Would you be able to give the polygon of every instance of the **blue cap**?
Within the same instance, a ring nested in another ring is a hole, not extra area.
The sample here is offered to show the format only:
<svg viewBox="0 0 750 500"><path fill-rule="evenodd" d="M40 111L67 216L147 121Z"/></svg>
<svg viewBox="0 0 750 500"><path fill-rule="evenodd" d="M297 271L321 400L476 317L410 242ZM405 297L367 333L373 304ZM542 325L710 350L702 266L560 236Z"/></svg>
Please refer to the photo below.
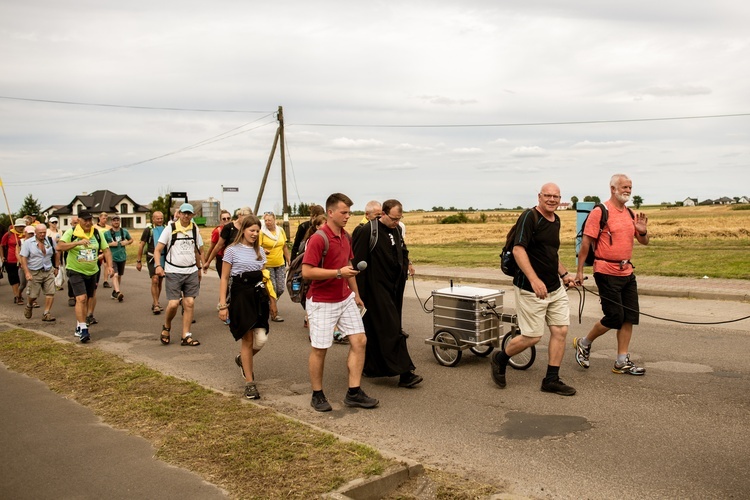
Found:
<svg viewBox="0 0 750 500"><path fill-rule="evenodd" d="M188 203L184 203L180 206L179 210L180 212L185 213L189 212L190 213L195 213L192 204Z"/></svg>

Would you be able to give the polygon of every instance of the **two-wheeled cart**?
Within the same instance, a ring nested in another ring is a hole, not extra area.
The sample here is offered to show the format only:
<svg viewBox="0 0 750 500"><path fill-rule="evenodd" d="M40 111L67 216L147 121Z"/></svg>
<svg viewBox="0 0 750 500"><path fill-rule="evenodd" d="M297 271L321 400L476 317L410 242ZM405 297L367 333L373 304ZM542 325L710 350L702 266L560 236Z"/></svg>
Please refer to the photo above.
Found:
<svg viewBox="0 0 750 500"><path fill-rule="evenodd" d="M515 336L520 334L517 324L516 314L502 314L504 290L497 290L466 286L450 287L432 291L433 307L433 337L425 340L426 344L431 345L434 357L442 366L455 367L461 360L463 351L468 349L477 356L486 357L497 347L505 348L506 344ZM516 369L524 370L532 366L536 356L535 346L513 357L509 364ZM509 324L509 331L503 336L504 324Z"/></svg>

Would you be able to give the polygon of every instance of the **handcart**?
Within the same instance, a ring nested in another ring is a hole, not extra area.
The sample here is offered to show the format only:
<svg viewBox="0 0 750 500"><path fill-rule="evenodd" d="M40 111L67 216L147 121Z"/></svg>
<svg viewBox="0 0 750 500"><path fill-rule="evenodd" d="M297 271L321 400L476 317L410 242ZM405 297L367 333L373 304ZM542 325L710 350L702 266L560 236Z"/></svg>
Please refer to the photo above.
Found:
<svg viewBox="0 0 750 500"><path fill-rule="evenodd" d="M476 287L451 286L451 287L432 291L433 307L433 320L434 334L432 338L426 339L425 343L432 346L433 355L440 365L451 367L457 366L461 360L463 351L468 349L477 356L486 357L497 347L505 348L506 344L515 336L520 334L517 324L517 316L513 314L502 314L504 290L487 289ZM511 358L509 363L514 369L524 370L532 366L536 356L536 350L534 346ZM503 336L504 324L509 324L509 331Z"/></svg>

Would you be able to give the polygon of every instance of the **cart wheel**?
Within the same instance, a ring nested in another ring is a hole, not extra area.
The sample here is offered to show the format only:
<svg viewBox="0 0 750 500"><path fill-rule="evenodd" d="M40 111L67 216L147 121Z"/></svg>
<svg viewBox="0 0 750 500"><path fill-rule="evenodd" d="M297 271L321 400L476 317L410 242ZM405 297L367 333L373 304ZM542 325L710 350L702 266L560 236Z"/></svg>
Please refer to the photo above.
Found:
<svg viewBox="0 0 750 500"><path fill-rule="evenodd" d="M433 338L434 341L446 344L446 347L432 346L433 355L440 365L451 367L455 366L460 362L462 355L462 351L458 349L458 341L454 335L446 331L438 331Z"/></svg>
<svg viewBox="0 0 750 500"><path fill-rule="evenodd" d="M535 361L536 353L535 345L530 347L522 352L511 357L508 364L515 369L520 370L525 370L531 367ZM506 334L503 338L501 346L504 352L506 346L511 339L517 335L520 335L520 331L515 330Z"/></svg>
<svg viewBox="0 0 750 500"><path fill-rule="evenodd" d="M477 356L482 357L486 357L494 350L494 346L491 344L487 344L483 345L474 346L469 348L470 351Z"/></svg>

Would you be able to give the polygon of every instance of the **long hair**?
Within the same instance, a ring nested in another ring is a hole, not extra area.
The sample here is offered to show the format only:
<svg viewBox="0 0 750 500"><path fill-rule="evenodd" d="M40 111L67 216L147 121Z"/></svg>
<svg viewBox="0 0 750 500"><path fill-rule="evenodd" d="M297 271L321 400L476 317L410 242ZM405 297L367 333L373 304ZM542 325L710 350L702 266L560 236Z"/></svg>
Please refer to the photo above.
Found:
<svg viewBox="0 0 750 500"><path fill-rule="evenodd" d="M256 216L252 215L248 215L243 218L237 235L232 243L234 245L241 243L243 239L244 231L249 227L253 225L257 225L260 230L261 225L260 220ZM261 258L259 240L259 236L253 243L253 247L256 253L258 261L262 259Z"/></svg>
<svg viewBox="0 0 750 500"><path fill-rule="evenodd" d="M325 215L318 215L311 220L311 224L304 236L303 241L307 241L319 228L321 226L326 223L327 219Z"/></svg>

